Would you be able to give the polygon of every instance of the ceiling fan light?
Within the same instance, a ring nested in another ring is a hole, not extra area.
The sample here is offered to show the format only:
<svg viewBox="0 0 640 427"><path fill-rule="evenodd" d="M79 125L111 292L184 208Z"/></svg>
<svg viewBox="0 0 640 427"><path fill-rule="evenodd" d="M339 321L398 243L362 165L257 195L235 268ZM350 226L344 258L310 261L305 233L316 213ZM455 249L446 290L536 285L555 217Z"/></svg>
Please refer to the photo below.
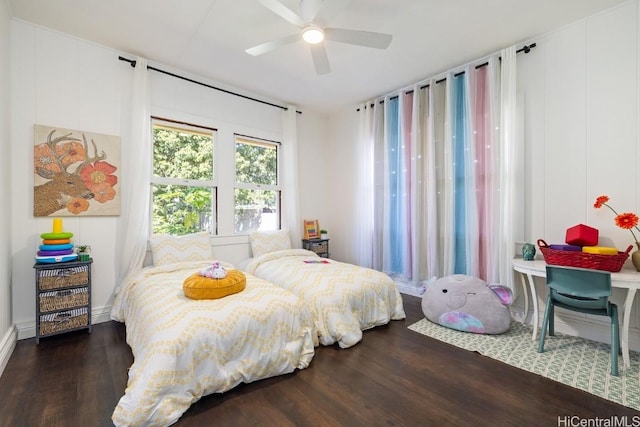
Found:
<svg viewBox="0 0 640 427"><path fill-rule="evenodd" d="M304 41L310 44L318 44L324 40L324 32L320 28L313 26L309 26L303 30L302 37Z"/></svg>

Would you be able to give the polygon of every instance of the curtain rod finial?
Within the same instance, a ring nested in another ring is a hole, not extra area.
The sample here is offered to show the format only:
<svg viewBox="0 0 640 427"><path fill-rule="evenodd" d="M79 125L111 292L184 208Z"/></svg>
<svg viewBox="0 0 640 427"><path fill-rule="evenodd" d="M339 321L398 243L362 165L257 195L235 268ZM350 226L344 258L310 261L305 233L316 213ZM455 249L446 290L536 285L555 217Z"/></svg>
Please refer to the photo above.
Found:
<svg viewBox="0 0 640 427"><path fill-rule="evenodd" d="M126 58L122 56L119 56L118 58L119 60L128 62L132 68L135 68L137 61L135 60L131 60Z"/></svg>

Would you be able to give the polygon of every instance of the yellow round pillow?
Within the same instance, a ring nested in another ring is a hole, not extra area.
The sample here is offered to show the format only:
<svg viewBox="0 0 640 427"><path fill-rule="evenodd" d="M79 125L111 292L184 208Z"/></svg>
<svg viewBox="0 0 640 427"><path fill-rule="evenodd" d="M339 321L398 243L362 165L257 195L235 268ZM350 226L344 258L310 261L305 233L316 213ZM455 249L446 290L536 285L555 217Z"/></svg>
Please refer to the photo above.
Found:
<svg viewBox="0 0 640 427"><path fill-rule="evenodd" d="M208 278L195 273L185 279L183 283L183 291L186 296L192 299L216 299L239 292L245 289L246 283L246 277L242 271L234 269L232 270L227 270L227 276L221 279Z"/></svg>

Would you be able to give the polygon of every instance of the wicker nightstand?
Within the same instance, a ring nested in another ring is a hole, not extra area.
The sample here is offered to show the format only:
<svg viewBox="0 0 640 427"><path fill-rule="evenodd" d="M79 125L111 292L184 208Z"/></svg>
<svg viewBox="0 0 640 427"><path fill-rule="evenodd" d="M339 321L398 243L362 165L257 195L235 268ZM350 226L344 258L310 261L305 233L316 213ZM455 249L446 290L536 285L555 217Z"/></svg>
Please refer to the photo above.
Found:
<svg viewBox="0 0 640 427"><path fill-rule="evenodd" d="M91 333L91 266L92 260L34 265L36 277L36 343L39 343L40 338L81 329L87 329Z"/></svg>
<svg viewBox="0 0 640 427"><path fill-rule="evenodd" d="M314 252L321 257L328 258L329 256L329 239L302 239L303 249L309 250Z"/></svg>

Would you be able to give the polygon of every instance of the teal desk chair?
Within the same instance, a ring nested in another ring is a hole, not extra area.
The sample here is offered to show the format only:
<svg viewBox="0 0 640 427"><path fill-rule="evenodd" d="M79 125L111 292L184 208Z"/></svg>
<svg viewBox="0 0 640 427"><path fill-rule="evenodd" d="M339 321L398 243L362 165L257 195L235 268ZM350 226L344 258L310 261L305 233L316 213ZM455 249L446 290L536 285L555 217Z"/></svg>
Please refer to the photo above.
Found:
<svg viewBox="0 0 640 427"><path fill-rule="evenodd" d="M596 315L607 316L611 318L611 374L618 377L618 356L620 344L617 306L609 301L611 294L611 277L609 272L604 271L546 265L546 278L549 291L538 348L539 353L543 353L547 327L548 324L549 336L554 336L554 307L560 307L569 310Z"/></svg>

